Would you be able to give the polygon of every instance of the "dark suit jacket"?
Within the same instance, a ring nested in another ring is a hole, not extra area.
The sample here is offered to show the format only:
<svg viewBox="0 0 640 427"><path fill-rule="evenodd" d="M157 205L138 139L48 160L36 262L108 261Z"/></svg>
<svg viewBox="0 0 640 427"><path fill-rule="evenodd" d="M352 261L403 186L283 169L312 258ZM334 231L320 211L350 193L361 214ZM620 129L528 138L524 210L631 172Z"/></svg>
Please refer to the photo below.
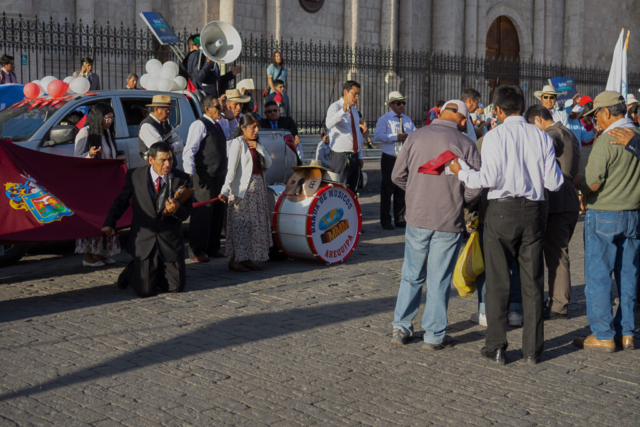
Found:
<svg viewBox="0 0 640 427"><path fill-rule="evenodd" d="M184 257L184 248L182 224L191 214L193 210L193 196L173 215L162 218L160 214L164 207L164 201L170 193L172 198L177 188L182 185L189 186L191 178L185 173L174 168L171 193L166 184L157 199L155 194L149 166L144 166L127 171L125 184L121 192L116 198L108 213L104 226L115 228L117 221L131 205L133 210L133 216L129 240L128 251L134 257L140 259L146 259L156 244L164 262L175 262Z"/></svg>
<svg viewBox="0 0 640 427"><path fill-rule="evenodd" d="M197 69L198 59L198 55L192 55L189 59L189 71L193 72L197 88L204 91L208 95L212 95L216 97L220 96L220 94L224 94L229 86L229 82L235 78L232 72L230 71L223 75L219 76L216 75L216 63L212 62L206 62L206 57L203 55L201 64L203 64L199 70ZM218 67L217 72L219 74L219 69Z"/></svg>
<svg viewBox="0 0 640 427"><path fill-rule="evenodd" d="M548 193L548 213L576 212L580 212L580 205L577 191L573 186L573 180L579 171L580 155L580 144L572 131L567 128L558 121L546 129L547 134L552 137L557 161L564 176L564 183L558 191Z"/></svg>
<svg viewBox="0 0 640 427"><path fill-rule="evenodd" d="M278 120L278 129L285 129L289 130L294 137L298 135L298 131L297 126L295 122L292 118L288 117L280 117ZM268 119L264 118L259 121L259 123L261 128L272 129L271 123Z"/></svg>

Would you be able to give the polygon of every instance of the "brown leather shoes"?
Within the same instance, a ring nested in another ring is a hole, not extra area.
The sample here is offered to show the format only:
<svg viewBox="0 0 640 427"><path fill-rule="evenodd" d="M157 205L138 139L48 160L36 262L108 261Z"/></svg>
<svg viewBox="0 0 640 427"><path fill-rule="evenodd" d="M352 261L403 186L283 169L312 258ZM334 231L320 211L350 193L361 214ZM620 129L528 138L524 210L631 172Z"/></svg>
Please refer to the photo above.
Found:
<svg viewBox="0 0 640 427"><path fill-rule="evenodd" d="M205 263L210 261L210 260L209 256L205 254L201 254L194 257L193 260L196 262Z"/></svg>
<svg viewBox="0 0 640 427"><path fill-rule="evenodd" d="M585 349L602 351L607 352L615 352L615 345L614 340L600 340L596 339L593 335L590 335L586 338L582 337L578 337L574 338L573 343L576 347Z"/></svg>
<svg viewBox="0 0 640 427"><path fill-rule="evenodd" d="M635 348L634 345L634 337L632 336L615 336L614 339L615 344L618 349L625 350L632 350Z"/></svg>

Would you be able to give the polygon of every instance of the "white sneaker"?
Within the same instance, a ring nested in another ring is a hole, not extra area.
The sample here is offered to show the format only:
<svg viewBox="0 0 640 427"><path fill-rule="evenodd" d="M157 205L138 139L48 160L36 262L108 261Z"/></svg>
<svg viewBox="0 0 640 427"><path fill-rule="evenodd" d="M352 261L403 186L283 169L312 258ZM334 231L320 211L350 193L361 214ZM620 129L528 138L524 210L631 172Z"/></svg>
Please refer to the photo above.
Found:
<svg viewBox="0 0 640 427"><path fill-rule="evenodd" d="M508 325L514 327L521 327L523 324L523 316L517 312L513 311L508 313Z"/></svg>
<svg viewBox="0 0 640 427"><path fill-rule="evenodd" d="M101 267L105 266L105 263L101 261L97 261L94 263L90 263L83 260L83 266L86 267Z"/></svg>
<svg viewBox="0 0 640 427"><path fill-rule="evenodd" d="M477 312L472 315L470 320L475 323L481 325L479 326L487 327L486 314L478 312Z"/></svg>
<svg viewBox="0 0 640 427"><path fill-rule="evenodd" d="M104 263L104 264L111 265L116 263L116 261L112 258L108 257L103 260L100 261Z"/></svg>

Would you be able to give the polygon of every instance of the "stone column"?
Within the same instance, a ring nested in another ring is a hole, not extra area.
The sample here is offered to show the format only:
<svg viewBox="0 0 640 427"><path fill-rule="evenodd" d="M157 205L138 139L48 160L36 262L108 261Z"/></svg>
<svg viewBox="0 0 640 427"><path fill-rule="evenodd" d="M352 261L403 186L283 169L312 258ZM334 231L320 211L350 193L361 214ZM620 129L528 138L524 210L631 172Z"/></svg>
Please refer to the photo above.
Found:
<svg viewBox="0 0 640 427"><path fill-rule="evenodd" d="M349 1L345 1L344 16L344 40L346 44L353 46L358 43L358 30L359 8L359 0L353 0Z"/></svg>
<svg viewBox="0 0 640 427"><path fill-rule="evenodd" d="M584 19L585 5L583 1L579 0L565 0L565 15L564 42L563 46L564 54L564 63L567 65L581 65L583 62L583 37Z"/></svg>
<svg viewBox="0 0 640 427"><path fill-rule="evenodd" d="M464 25L463 21L465 4L464 0L437 0L432 3L432 50L460 54L464 52Z"/></svg>
<svg viewBox="0 0 640 427"><path fill-rule="evenodd" d="M476 55L477 51L477 45L476 41L478 37L478 0L466 0L465 4L464 23L465 21L464 32L464 54L470 56Z"/></svg>
<svg viewBox="0 0 640 427"><path fill-rule="evenodd" d="M272 38L277 41L281 40L282 36L282 28L281 24L282 12L282 0L267 0L267 12L266 16L267 20L267 37L268 39Z"/></svg>
<svg viewBox="0 0 640 427"><path fill-rule="evenodd" d="M235 11L234 0L220 0L220 20L228 23L234 26L235 22ZM280 3L282 0L277 0L274 2Z"/></svg>
<svg viewBox="0 0 640 427"><path fill-rule="evenodd" d="M83 25L87 25L91 26L95 18L95 10L93 1L80 0L76 0L75 5L76 13L75 11L76 21L82 20Z"/></svg>
<svg viewBox="0 0 640 427"><path fill-rule="evenodd" d="M398 0L382 0L381 9L381 31L380 44L382 48L393 50L397 48L398 34L398 15L399 11L398 4Z"/></svg>
<svg viewBox="0 0 640 427"><path fill-rule="evenodd" d="M547 32L545 6L545 0L535 0L533 3L533 23L532 27L533 49L533 61L545 61L546 57L545 54L546 34Z"/></svg>
<svg viewBox="0 0 640 427"><path fill-rule="evenodd" d="M491 23L487 22L486 13L487 15L487 9L486 0L478 0L477 17L477 26L476 49L476 55L485 57L486 51L486 43L488 27Z"/></svg>
<svg viewBox="0 0 640 427"><path fill-rule="evenodd" d="M411 50L416 48L413 43L413 36L414 0L405 0L399 3L398 20L398 43L397 48L405 50Z"/></svg>

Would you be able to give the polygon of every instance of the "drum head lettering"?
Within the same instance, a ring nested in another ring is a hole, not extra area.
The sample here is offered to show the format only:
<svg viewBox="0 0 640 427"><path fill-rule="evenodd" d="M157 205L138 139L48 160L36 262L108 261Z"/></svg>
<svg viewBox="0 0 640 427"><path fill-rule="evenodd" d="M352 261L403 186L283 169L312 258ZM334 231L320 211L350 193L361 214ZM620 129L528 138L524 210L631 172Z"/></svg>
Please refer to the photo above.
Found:
<svg viewBox="0 0 640 427"><path fill-rule="evenodd" d="M296 171L296 172L288 179L284 193L289 201L296 202L301 201L316 194L321 186L322 172L318 169L304 169Z"/></svg>

